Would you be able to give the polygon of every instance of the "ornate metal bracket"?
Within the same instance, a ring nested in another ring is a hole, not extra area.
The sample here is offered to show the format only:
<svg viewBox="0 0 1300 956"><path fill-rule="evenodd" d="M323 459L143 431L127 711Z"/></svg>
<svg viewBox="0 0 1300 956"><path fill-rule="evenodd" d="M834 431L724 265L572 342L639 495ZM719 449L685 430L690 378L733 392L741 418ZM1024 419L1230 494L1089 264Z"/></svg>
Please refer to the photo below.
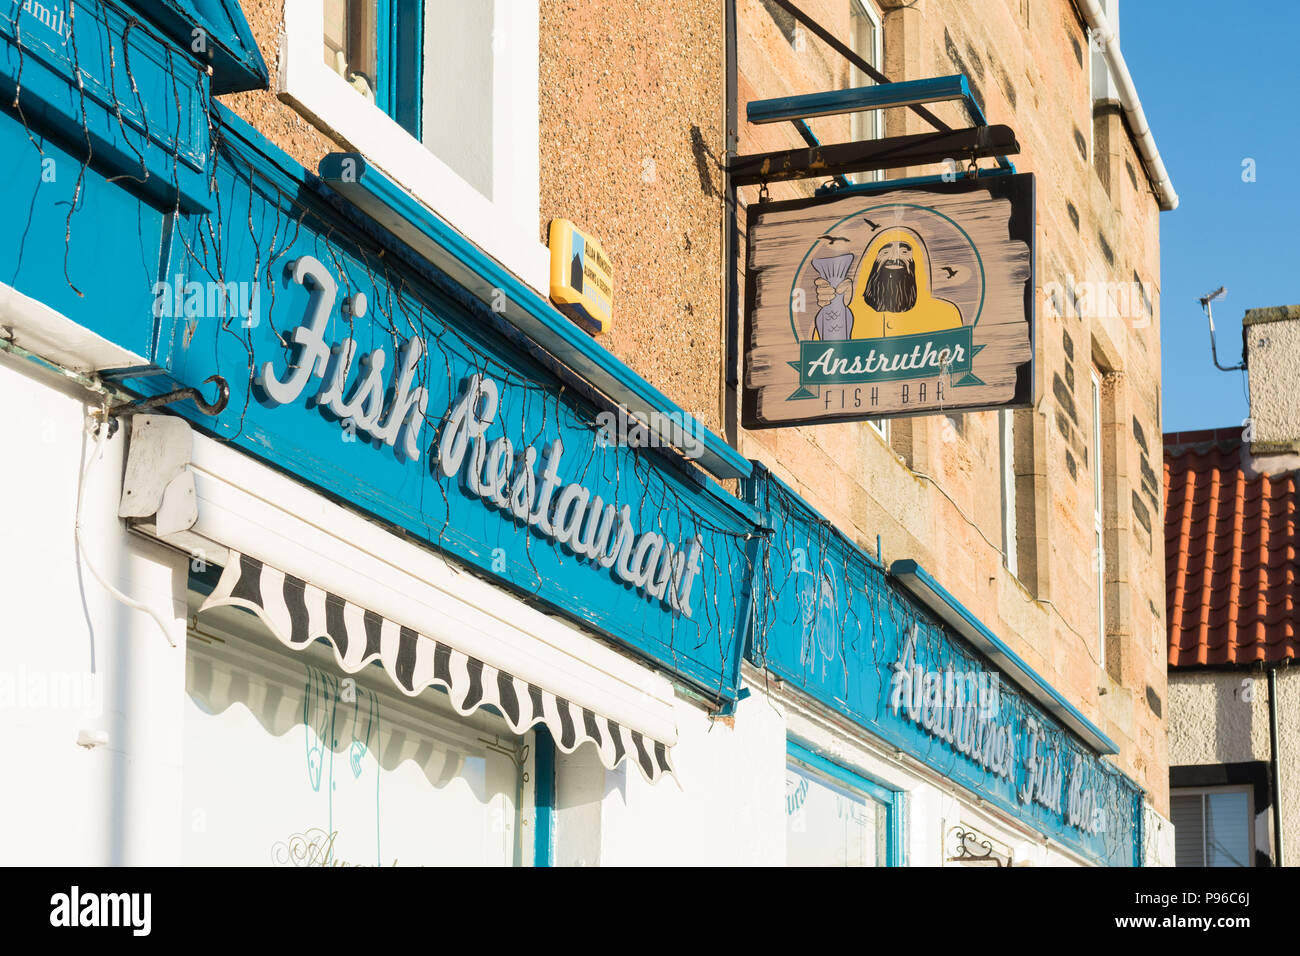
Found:
<svg viewBox="0 0 1300 956"><path fill-rule="evenodd" d="M949 862L972 863L990 863L998 867L1009 866L1011 861L993 849L992 842L974 831L957 827L952 834L956 842L952 855L947 858Z"/></svg>

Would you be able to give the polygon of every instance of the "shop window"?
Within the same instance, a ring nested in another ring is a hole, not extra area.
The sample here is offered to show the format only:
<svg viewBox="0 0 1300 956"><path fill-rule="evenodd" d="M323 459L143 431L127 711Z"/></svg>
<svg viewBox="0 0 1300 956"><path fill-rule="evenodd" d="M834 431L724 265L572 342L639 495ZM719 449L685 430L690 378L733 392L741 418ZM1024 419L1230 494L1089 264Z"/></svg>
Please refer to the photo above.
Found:
<svg viewBox="0 0 1300 956"><path fill-rule="evenodd" d="M1217 787L1200 789L1176 789L1171 792L1171 819L1175 829L1175 864L1179 867L1249 867L1254 861L1252 792L1250 787Z"/></svg>
<svg viewBox="0 0 1300 956"><path fill-rule="evenodd" d="M228 607L210 609L195 617L201 598L191 591L185 682L183 859L186 865L511 865L529 862L532 848L524 839L523 814L533 810L530 754L535 735L515 736L499 716L483 711L460 717L436 687L406 698L377 664L350 676L337 667L332 650L323 642L301 651L287 651L248 612Z"/></svg>
<svg viewBox="0 0 1300 956"><path fill-rule="evenodd" d="M902 795L818 754L793 740L789 743L786 783L787 866L902 866L901 830Z"/></svg>
<svg viewBox="0 0 1300 956"><path fill-rule="evenodd" d="M537 288L545 286L547 255L537 236L539 201L538 118L538 6L535 0L319 0L285 0L285 48L279 93L335 138L363 152L378 167L483 249Z"/></svg>

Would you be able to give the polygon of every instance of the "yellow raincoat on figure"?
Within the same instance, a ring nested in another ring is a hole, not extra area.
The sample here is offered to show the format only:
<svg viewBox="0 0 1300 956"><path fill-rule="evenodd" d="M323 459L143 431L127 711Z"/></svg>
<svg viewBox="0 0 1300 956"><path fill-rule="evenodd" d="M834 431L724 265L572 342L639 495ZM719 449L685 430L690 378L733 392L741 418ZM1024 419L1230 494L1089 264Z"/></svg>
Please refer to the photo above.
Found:
<svg viewBox="0 0 1300 956"><path fill-rule="evenodd" d="M856 339L935 332L962 327L963 322L958 306L949 301L933 297L931 289L930 264L924 242L916 232L904 227L889 227L873 238L860 259L850 302L853 320L850 336ZM914 283L905 278L910 269Z"/></svg>

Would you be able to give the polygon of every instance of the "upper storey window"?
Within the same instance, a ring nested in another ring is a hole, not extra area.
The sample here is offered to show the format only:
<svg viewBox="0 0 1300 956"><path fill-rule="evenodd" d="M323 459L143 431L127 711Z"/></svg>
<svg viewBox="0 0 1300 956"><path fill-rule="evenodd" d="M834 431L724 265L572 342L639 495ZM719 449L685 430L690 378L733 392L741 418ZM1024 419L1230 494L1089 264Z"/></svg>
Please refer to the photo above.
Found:
<svg viewBox="0 0 1300 956"><path fill-rule="evenodd" d="M547 252L538 239L538 7L533 0L286 0L285 45L279 92L329 134L357 150L483 250L539 290L546 287Z"/></svg>

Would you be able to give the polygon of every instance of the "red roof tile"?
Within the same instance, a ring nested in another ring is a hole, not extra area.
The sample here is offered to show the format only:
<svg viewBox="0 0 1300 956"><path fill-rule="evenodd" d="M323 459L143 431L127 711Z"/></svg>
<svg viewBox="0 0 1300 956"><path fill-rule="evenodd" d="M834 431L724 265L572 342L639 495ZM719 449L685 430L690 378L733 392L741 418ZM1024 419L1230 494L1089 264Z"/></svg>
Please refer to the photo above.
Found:
<svg viewBox="0 0 1300 956"><path fill-rule="evenodd" d="M1243 467L1240 430L1226 429L1164 435L1165 534L1169 663L1171 667L1242 665L1296 658L1300 649L1297 621L1300 587L1297 583L1297 471L1251 477Z"/></svg>

